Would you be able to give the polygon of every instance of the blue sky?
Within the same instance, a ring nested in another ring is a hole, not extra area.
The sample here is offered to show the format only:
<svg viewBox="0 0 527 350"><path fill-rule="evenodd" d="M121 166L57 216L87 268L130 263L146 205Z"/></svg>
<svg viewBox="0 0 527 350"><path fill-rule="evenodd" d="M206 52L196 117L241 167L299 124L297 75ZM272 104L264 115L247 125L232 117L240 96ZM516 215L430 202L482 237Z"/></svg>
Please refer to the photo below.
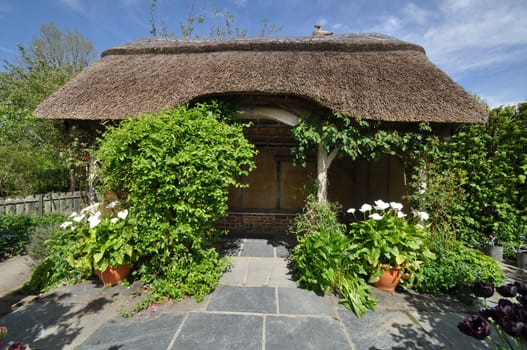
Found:
<svg viewBox="0 0 527 350"><path fill-rule="evenodd" d="M514 104L527 99L527 0L353 0L237 0L209 1L195 0L194 13L198 13L206 2L205 23L196 28L196 34L206 35L211 25L219 23L222 18L214 15L215 8L221 8L233 14L239 27L248 29L249 36L259 36L262 26L262 19L268 18L272 23L284 27L276 36L290 37L309 36L315 23L319 23L336 34L349 33L380 33L422 45L425 49L430 60L471 93L477 94L493 107L501 105ZM17 44L28 46L32 37L37 36L41 24L53 22L63 30L77 30L94 43L99 53L108 48L141 38L149 37L150 0L0 0L0 57L12 61L16 60ZM168 30L178 34L179 24L186 19L192 0L159 0L155 18L166 23Z"/></svg>

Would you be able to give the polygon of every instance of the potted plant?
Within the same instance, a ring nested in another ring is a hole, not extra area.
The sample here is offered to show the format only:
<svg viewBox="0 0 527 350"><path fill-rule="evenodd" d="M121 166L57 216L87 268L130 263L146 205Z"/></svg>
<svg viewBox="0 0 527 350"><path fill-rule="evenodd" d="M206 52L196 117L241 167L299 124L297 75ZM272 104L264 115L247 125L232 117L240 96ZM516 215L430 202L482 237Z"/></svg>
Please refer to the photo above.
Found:
<svg viewBox="0 0 527 350"><path fill-rule="evenodd" d="M129 274L132 265L136 258L134 246L134 231L128 221L128 213L126 209L117 212L115 202L106 206L107 211L103 214L100 209L101 205L97 203L82 210L80 214L74 213L70 216L71 221L66 221L60 226L64 229L70 229L75 236L75 244L66 259L73 267L81 269L87 276L95 272L101 279L105 285L114 285L120 283L124 277Z"/></svg>
<svg viewBox="0 0 527 350"><path fill-rule="evenodd" d="M498 261L502 261L503 259L503 246L497 238L497 237L492 234L488 236L488 240L485 245L483 250L485 254L493 258Z"/></svg>
<svg viewBox="0 0 527 350"><path fill-rule="evenodd" d="M527 232L527 226L523 225L519 228L518 236L519 240L520 241L517 241L513 248L515 253L516 261L516 266L523 269L527 267L527 246L525 243L527 236L524 232Z"/></svg>
<svg viewBox="0 0 527 350"><path fill-rule="evenodd" d="M349 229L349 234L353 243L360 247L353 253L363 261L365 268L369 275L369 281L384 290L393 291L398 282L400 277L413 281L416 277L415 273L425 259L434 259L434 254L428 249L428 242L429 234L421 223L428 219L428 215L424 212L414 212L414 215L419 222L415 224L408 222L406 214L402 212L403 204L394 202L388 203L378 200L373 205L364 204L359 210L365 218L351 223ZM379 285L382 275L395 284L390 286ZM355 214L355 210L351 209L347 211Z"/></svg>

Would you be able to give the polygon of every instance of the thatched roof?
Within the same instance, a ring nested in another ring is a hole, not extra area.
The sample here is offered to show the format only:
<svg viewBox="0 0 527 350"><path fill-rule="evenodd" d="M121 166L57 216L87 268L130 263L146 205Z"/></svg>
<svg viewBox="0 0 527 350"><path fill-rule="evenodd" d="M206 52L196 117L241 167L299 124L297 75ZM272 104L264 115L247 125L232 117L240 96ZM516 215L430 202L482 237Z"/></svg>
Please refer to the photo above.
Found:
<svg viewBox="0 0 527 350"><path fill-rule="evenodd" d="M364 34L288 39L240 39L223 41L205 40L146 39L103 51L101 60L93 64L37 107L35 114L40 118L89 120L120 119L144 113L153 113L198 99L203 96L263 95L301 98L336 112L362 116L367 119L409 122L425 121L454 123L465 122L469 123L486 121L486 113L472 97L428 60L422 47L381 35Z"/></svg>

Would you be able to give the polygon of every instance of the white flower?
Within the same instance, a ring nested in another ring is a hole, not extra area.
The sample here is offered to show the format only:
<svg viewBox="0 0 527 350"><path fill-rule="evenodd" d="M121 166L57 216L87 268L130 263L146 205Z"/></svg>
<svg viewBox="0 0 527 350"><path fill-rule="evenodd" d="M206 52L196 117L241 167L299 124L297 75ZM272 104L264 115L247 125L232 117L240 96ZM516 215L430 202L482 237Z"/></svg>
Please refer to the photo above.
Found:
<svg viewBox="0 0 527 350"><path fill-rule="evenodd" d="M69 218L73 218L79 215L78 214L77 212L72 212L72 213L69 217Z"/></svg>
<svg viewBox="0 0 527 350"><path fill-rule="evenodd" d="M370 215L369 218L372 218L374 220L380 220L384 217L382 216L377 213L374 213Z"/></svg>
<svg viewBox="0 0 527 350"><path fill-rule="evenodd" d="M403 218L407 216L407 215L400 211L397 212L397 217L399 218Z"/></svg>
<svg viewBox="0 0 527 350"><path fill-rule="evenodd" d="M125 220L128 214L128 210L126 209L124 209L124 210L117 213L117 215L120 219Z"/></svg>
<svg viewBox="0 0 527 350"><path fill-rule="evenodd" d="M73 217L72 220L78 223L78 222L82 221L85 217L85 214L81 214L81 215Z"/></svg>
<svg viewBox="0 0 527 350"><path fill-rule="evenodd" d="M376 211L377 210L381 210L381 211L386 209L390 207L390 204L387 203L381 200L378 200L374 202Z"/></svg>
<svg viewBox="0 0 527 350"><path fill-rule="evenodd" d="M114 224L118 222L119 218L115 217L110 220L112 224Z"/></svg>
<svg viewBox="0 0 527 350"><path fill-rule="evenodd" d="M416 216L422 221L427 221L429 219L429 215L425 212L419 211L415 211L414 214Z"/></svg>
<svg viewBox="0 0 527 350"><path fill-rule="evenodd" d="M88 220L90 228L93 228L97 226L101 221L101 212L97 211L94 215L88 218Z"/></svg>
<svg viewBox="0 0 527 350"><path fill-rule="evenodd" d="M63 223L60 226L60 228L64 229L73 224L73 222L69 221L67 221Z"/></svg>
<svg viewBox="0 0 527 350"><path fill-rule="evenodd" d="M118 204L120 202L116 201L113 201L107 205L106 208L110 209L115 208Z"/></svg>
<svg viewBox="0 0 527 350"><path fill-rule="evenodd" d="M403 204L396 202L390 202L390 206L394 209L397 210L401 210L403 208Z"/></svg>
<svg viewBox="0 0 527 350"><path fill-rule="evenodd" d="M92 214L96 214L97 210L98 211L100 203L95 203L81 210L81 214L89 213Z"/></svg>
<svg viewBox="0 0 527 350"><path fill-rule="evenodd" d="M354 214L356 210L355 208L350 208L347 210L347 214L348 213Z"/></svg>
<svg viewBox="0 0 527 350"><path fill-rule="evenodd" d="M370 211L372 210L372 206L368 204L363 204L359 210L360 211L363 213L368 212L366 211Z"/></svg>
<svg viewBox="0 0 527 350"><path fill-rule="evenodd" d="M425 182L424 182L420 184L420 188L418 192L420 194L424 194L426 191L427 187L427 183Z"/></svg>

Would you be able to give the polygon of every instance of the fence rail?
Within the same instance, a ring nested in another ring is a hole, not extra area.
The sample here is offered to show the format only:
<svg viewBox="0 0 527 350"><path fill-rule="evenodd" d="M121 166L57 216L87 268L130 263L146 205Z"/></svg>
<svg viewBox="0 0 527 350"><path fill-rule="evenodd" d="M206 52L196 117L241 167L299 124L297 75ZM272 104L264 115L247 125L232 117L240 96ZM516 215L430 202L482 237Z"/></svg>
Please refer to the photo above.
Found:
<svg viewBox="0 0 527 350"><path fill-rule="evenodd" d="M88 201L86 193L78 191L76 192L40 194L31 196L21 197L0 198L0 215L18 215L41 216L52 213L59 214L70 214L75 211L78 212L87 205Z"/></svg>

